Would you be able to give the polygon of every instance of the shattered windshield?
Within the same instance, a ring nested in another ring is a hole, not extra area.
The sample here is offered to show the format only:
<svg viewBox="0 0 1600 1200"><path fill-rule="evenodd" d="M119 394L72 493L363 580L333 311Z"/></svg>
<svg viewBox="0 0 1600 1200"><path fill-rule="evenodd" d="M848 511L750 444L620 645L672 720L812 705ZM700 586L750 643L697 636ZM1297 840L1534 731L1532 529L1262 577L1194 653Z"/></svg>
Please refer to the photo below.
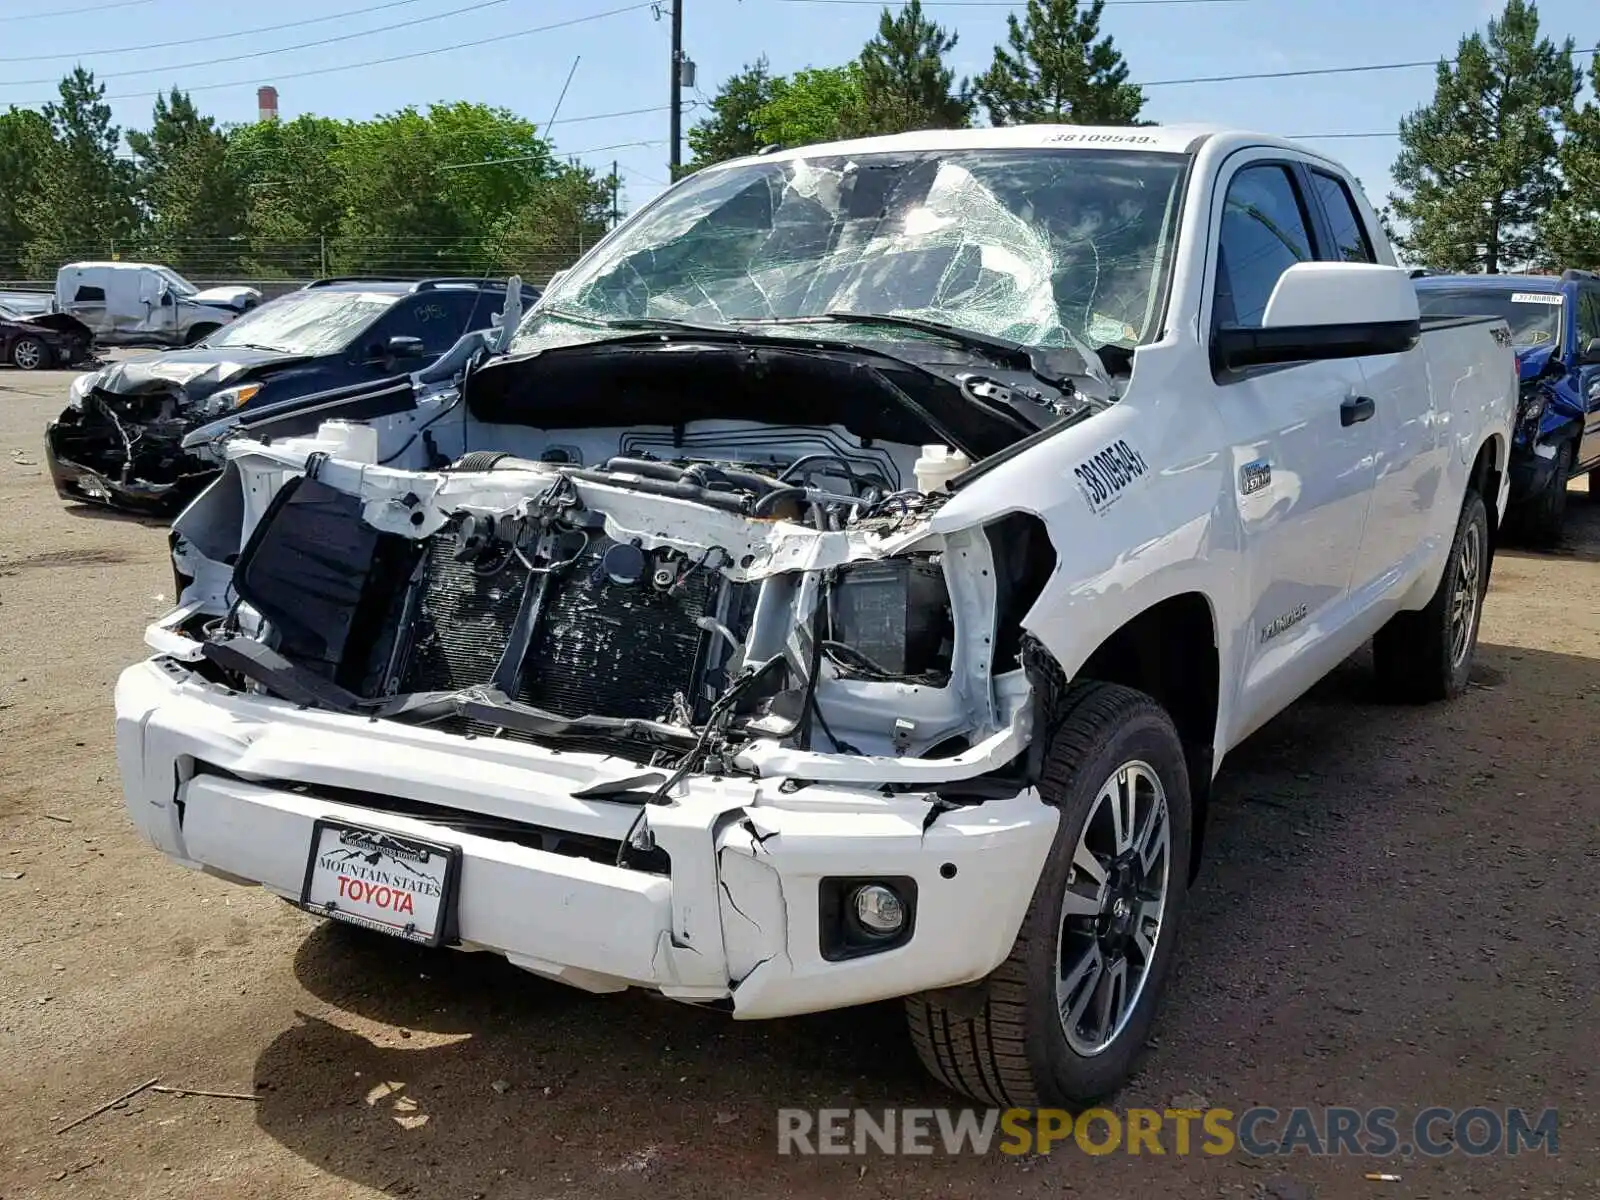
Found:
<svg viewBox="0 0 1600 1200"><path fill-rule="evenodd" d="M1562 298L1558 292L1530 291L1475 286L1463 288L1418 288L1421 314L1425 317L1486 316L1504 319L1510 327L1514 347L1531 347L1551 344L1559 339Z"/></svg>
<svg viewBox="0 0 1600 1200"><path fill-rule="evenodd" d="M519 330L511 350L524 352L576 340L574 324L659 318L714 325L824 316L832 311L918 317L1035 346L1135 346L1159 333L1187 156L1161 153L1040 147L936 152L892 151L750 163L702 172L676 187L610 244L582 261L553 287ZM862 336L904 336L893 331L860 329Z"/></svg>
<svg viewBox="0 0 1600 1200"><path fill-rule="evenodd" d="M395 304L396 295L338 290L310 290L290 293L253 310L208 337L205 344L214 347L248 347L301 355L330 354L343 348L369 324Z"/></svg>

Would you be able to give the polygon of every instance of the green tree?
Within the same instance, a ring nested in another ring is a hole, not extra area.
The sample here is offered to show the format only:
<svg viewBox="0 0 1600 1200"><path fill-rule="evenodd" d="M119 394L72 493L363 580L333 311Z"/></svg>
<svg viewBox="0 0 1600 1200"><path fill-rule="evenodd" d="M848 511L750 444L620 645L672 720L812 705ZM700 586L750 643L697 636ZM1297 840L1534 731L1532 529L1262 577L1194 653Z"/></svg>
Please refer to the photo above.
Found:
<svg viewBox="0 0 1600 1200"><path fill-rule="evenodd" d="M1029 0L1023 19L1008 13L1008 47L995 46L993 65L974 82L975 96L987 110L991 124L998 126L1052 122L1104 125L1136 125L1145 100L1140 86L1127 82L1129 68L1110 35L1100 36L1100 23L1106 0L1090 0L1080 8L1079 0Z"/></svg>
<svg viewBox="0 0 1600 1200"><path fill-rule="evenodd" d="M104 101L105 85L96 83L93 73L79 66L58 85L59 100L45 105L43 111L52 133L51 151L39 166L35 186L23 201L22 218L30 230L24 258L31 274L52 276L64 261L93 254L106 254L125 243L137 224L130 165L117 157L122 131L111 123L111 109Z"/></svg>
<svg viewBox="0 0 1600 1200"><path fill-rule="evenodd" d="M1561 194L1539 223L1543 265L1550 267L1600 270L1600 105L1592 98L1580 108L1575 107L1564 117L1565 133L1558 159L1564 183ZM1600 98L1600 56L1591 61L1590 80L1596 96Z"/></svg>
<svg viewBox="0 0 1600 1200"><path fill-rule="evenodd" d="M867 43L858 59L861 76L862 101L859 109L845 117L844 123L851 133L878 134L928 129L967 127L970 121L973 104L965 84L957 91L953 72L943 57L956 47L959 38L924 15L920 0L909 0L897 15L883 9L877 35Z"/></svg>
<svg viewBox="0 0 1600 1200"><path fill-rule="evenodd" d="M553 272L570 266L580 254L602 236L609 227L613 180L582 167L564 167L548 178L534 181L517 207L500 216L490 240L490 264L499 274L519 273L528 282L543 283Z"/></svg>
<svg viewBox="0 0 1600 1200"><path fill-rule="evenodd" d="M718 162L755 153L764 144L756 128L754 115L772 100L776 81L770 73L766 58L762 57L725 81L709 105L710 115L696 123L686 134L692 157L685 170L693 171Z"/></svg>
<svg viewBox="0 0 1600 1200"><path fill-rule="evenodd" d="M1475 32L1461 40L1455 62L1439 62L1433 101L1400 121L1401 150L1392 171L1398 189L1389 197L1395 215L1406 224L1398 244L1414 259L1434 268L1493 273L1532 261L1539 251L1534 222L1558 197L1556 118L1571 108L1581 84L1570 37L1560 46L1540 36L1537 6L1524 0L1509 0L1502 14L1489 22L1486 36Z"/></svg>
<svg viewBox="0 0 1600 1200"><path fill-rule="evenodd" d="M218 129L213 119L198 112L188 95L175 88L155 101L150 131L128 131L127 142L138 160L136 175L139 196L146 214L145 253L198 276L237 274L243 253L248 191L237 157L229 154L229 139Z"/></svg>
<svg viewBox="0 0 1600 1200"><path fill-rule="evenodd" d="M861 68L856 62L839 67L805 69L774 80L771 98L753 114L752 123L760 143L795 147L838 139L850 135L849 115L861 112L864 106Z"/></svg>
<svg viewBox="0 0 1600 1200"><path fill-rule="evenodd" d="M344 209L341 194L342 174L337 155L347 124L330 118L303 115L290 122L271 120L235 127L228 134L227 159L242 180L246 195L245 231L247 248L240 269L254 278L304 278L328 273L327 245L338 237Z"/></svg>
<svg viewBox="0 0 1600 1200"><path fill-rule="evenodd" d="M359 272L475 272L486 267L487 241L497 220L523 203L530 186L555 174L555 161L548 143L538 137L534 125L505 110L464 102L431 106L426 114L411 108L345 127L336 152L342 215L332 252L337 270Z"/></svg>
<svg viewBox="0 0 1600 1200"><path fill-rule="evenodd" d="M31 238L32 229L24 214L31 193L52 150L51 125L40 112L13 107L0 115L0 251L0 278L16 278L24 274L23 265L24 248Z"/></svg>

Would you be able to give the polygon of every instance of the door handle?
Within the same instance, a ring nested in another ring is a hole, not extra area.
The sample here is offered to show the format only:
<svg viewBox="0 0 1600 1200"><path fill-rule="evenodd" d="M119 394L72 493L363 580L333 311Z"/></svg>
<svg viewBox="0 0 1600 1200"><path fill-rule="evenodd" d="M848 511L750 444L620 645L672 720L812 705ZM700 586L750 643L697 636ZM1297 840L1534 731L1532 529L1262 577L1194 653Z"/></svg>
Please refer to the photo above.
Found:
<svg viewBox="0 0 1600 1200"><path fill-rule="evenodd" d="M1353 396L1344 400L1341 405L1341 424L1346 427L1370 419L1375 413L1376 405L1372 398L1360 396Z"/></svg>

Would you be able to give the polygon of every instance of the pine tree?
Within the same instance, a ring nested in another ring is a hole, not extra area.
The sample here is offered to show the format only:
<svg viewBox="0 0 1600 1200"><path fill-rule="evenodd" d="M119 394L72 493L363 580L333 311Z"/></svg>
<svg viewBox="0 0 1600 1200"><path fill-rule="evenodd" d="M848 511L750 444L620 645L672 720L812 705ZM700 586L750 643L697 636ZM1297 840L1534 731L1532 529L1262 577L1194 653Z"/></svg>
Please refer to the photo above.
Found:
<svg viewBox="0 0 1600 1200"><path fill-rule="evenodd" d="M1439 62L1434 100L1400 121L1401 150L1392 171L1398 190L1389 196L1394 213L1406 225L1399 242L1414 260L1440 269L1494 273L1532 261L1539 251L1534 223L1558 196L1556 118L1573 104L1581 83L1570 37L1560 46L1540 36L1537 6L1524 0L1509 0L1501 16L1489 22L1486 36L1475 32L1461 40L1455 62Z"/></svg>
<svg viewBox="0 0 1600 1200"><path fill-rule="evenodd" d="M1141 88L1127 82L1128 67L1110 35L1100 36L1100 23L1106 0L1091 0L1081 8L1078 0L1029 0L1023 20L1008 14L1008 47L995 46L993 65L975 81L975 96L986 108L991 123L996 126L1051 122L1108 125L1136 125L1144 100Z"/></svg>
<svg viewBox="0 0 1600 1200"><path fill-rule="evenodd" d="M859 58L862 87L861 107L844 121L851 133L878 134L937 128L960 128L969 125L973 104L965 84L956 92L953 71L943 59L956 45L959 38L924 16L920 0L908 0L897 16L883 9L877 36L867 43Z"/></svg>
<svg viewBox="0 0 1600 1200"><path fill-rule="evenodd" d="M772 99L775 81L769 71L766 58L762 57L725 81L709 105L712 114L698 122L688 131L687 141L693 156L687 168L691 171L725 160L755 153L762 145L754 124L755 114Z"/></svg>
<svg viewBox="0 0 1600 1200"><path fill-rule="evenodd" d="M53 146L40 167L34 189L24 204L23 215L31 233L24 257L33 274L51 277L64 261L91 254L108 253L132 234L137 222L129 165L117 158L122 131L111 123L111 108L104 102L105 85L96 83L93 73L78 66L59 83L59 101L44 105L43 114L52 129Z"/></svg>
<svg viewBox="0 0 1600 1200"><path fill-rule="evenodd" d="M136 178L139 196L148 216L147 251L155 258L203 276L232 274L238 271L247 205L246 183L235 159L228 155L228 140L211 118L198 112L188 95L175 88L169 95L156 98L150 132L128 131L127 142L138 160Z"/></svg>
<svg viewBox="0 0 1600 1200"><path fill-rule="evenodd" d="M1557 269L1568 267L1600 271L1600 104L1590 100L1564 117L1565 133L1559 156L1563 183L1562 194L1539 224L1542 265ZM1600 97L1600 56L1591 61L1590 79L1596 95Z"/></svg>

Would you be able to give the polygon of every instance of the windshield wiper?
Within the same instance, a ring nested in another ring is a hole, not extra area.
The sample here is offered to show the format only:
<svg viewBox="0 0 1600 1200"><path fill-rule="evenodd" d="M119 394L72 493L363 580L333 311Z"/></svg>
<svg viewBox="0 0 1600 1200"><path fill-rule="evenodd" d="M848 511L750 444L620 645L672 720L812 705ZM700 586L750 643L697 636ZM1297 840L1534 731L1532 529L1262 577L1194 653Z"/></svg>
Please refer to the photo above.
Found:
<svg viewBox="0 0 1600 1200"><path fill-rule="evenodd" d="M244 349L275 353L293 353L283 347L245 342L212 343L200 342L197 346L222 350L235 349Z"/></svg>
<svg viewBox="0 0 1600 1200"><path fill-rule="evenodd" d="M871 313L842 310L833 310L820 315L759 319L740 323L755 325L793 325L823 323L872 324L909 329L929 334L987 354L1017 368L1030 371L1036 378L1059 389L1071 390L1071 376L1090 374L1088 366L1075 351L1064 348L1034 347L1008 338L987 334L934 320L891 313Z"/></svg>

